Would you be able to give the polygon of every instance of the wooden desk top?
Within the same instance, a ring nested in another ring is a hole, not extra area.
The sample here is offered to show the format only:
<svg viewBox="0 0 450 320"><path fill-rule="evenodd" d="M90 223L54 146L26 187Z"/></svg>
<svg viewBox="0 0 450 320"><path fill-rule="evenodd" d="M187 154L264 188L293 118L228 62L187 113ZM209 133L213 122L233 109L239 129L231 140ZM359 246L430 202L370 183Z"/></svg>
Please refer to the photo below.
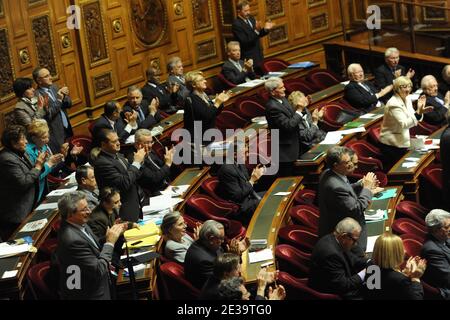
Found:
<svg viewBox="0 0 450 320"><path fill-rule="evenodd" d="M254 213L250 223L247 229L247 236L250 240L255 239L265 239L269 242L267 247L272 249L275 258L275 248L277 241L278 230L285 223L285 216L293 200L295 194L301 187L302 177L288 177L286 178L278 178L266 193ZM261 265L264 261L250 264L249 259L248 250L242 256L242 273L248 284L255 281ZM274 194L280 192L291 192L286 196L275 196Z"/></svg>

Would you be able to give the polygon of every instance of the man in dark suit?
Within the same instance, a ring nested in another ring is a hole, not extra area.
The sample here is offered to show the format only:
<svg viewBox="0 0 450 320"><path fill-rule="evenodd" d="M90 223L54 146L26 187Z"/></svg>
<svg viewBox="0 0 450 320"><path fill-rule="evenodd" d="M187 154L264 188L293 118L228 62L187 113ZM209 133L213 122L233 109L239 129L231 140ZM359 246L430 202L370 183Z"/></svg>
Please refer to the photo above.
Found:
<svg viewBox="0 0 450 320"><path fill-rule="evenodd" d="M66 86L59 88L53 84L51 75L48 69L39 67L34 69L32 74L34 79L38 86L37 91L37 96L44 96L48 97L48 104L46 108L46 114L44 118L47 120L50 131L50 138L49 147L53 153L59 153L62 145L65 141L65 140L73 135L72 128L66 110L72 106L72 102L69 96L69 90Z"/></svg>
<svg viewBox="0 0 450 320"><path fill-rule="evenodd" d="M289 103L285 96L285 89L282 78L272 77L265 82L265 89L270 93L270 97L266 105L265 115L270 129L275 129L279 130L279 160L280 166L278 174L280 176L289 176L293 175L293 162L298 159L301 153L300 146L300 140L299 125L302 120L302 110L294 109Z"/></svg>
<svg viewBox="0 0 450 320"><path fill-rule="evenodd" d="M190 92L186 85L185 79L183 71L183 66L181 58L177 57L173 57L168 60L167 66L167 70L169 74L168 81L168 87L174 87L174 85L178 85L179 88L177 92L178 98L178 103L184 103L184 99L188 96Z"/></svg>
<svg viewBox="0 0 450 320"><path fill-rule="evenodd" d="M234 163L226 163L220 166L217 174L219 181L217 188L217 191L223 199L229 200L239 205L240 207L238 214L235 218L247 226L250 221L256 208L261 200L261 196L256 193L253 186L254 186L264 173L265 167L261 166L257 166L250 175L245 165L245 161L248 155L248 150L247 146L241 148L236 142L232 147L234 155Z"/></svg>
<svg viewBox="0 0 450 320"><path fill-rule="evenodd" d="M97 187L97 183L95 179L94 168L88 165L83 165L78 167L77 167L76 171L75 176L78 186L77 190L85 195L87 201L90 209L93 210L99 203L99 193Z"/></svg>
<svg viewBox="0 0 450 320"><path fill-rule="evenodd" d="M363 281L365 277L367 264L367 259L355 253L355 246L361 235L361 227L356 220L348 217L340 221L333 232L323 237L316 243L311 256L311 264L309 282L310 287L324 293L330 293L339 295L345 299L362 299Z"/></svg>
<svg viewBox="0 0 450 320"><path fill-rule="evenodd" d="M137 182L140 186L148 191L150 196L155 196L160 195L160 191L164 190L169 184L171 172L170 168L171 168L173 160L174 150L173 148L169 149L165 148L164 161L151 149L154 143L154 139L152 136L150 131L146 129L140 129L136 131L135 138L135 149L138 150L143 148L147 154L141 168L142 173Z"/></svg>
<svg viewBox="0 0 450 320"><path fill-rule="evenodd" d="M125 120L126 118L127 112L137 112L137 123L139 128L144 128L148 129L158 124L163 118L161 114L158 109L160 105L158 99L146 100L143 99L143 95L140 89L136 86L129 86L127 96L127 101L124 106L122 114L123 114ZM148 101L152 101L149 105Z"/></svg>
<svg viewBox="0 0 450 320"><path fill-rule="evenodd" d="M133 134L138 127L137 120L138 115L136 111L130 111L126 112L123 119L120 115L121 109L119 104L116 100L112 100L105 103L104 108L104 113L96 121L92 128L93 142L93 146L97 147L100 146L99 136L102 130L105 129L114 130L117 134L121 143L125 143L128 137Z"/></svg>
<svg viewBox="0 0 450 320"><path fill-rule="evenodd" d="M382 189L378 187L379 183L374 173L370 172L357 182L352 184L348 181L347 176L352 174L355 168L355 165L351 150L346 147L334 146L327 151L326 160L328 167L322 174L320 178L318 195L320 212L319 223L319 237L323 237L333 231L337 223L345 217L350 217L358 221L362 229L358 245L365 253L367 241L367 232L365 223L364 212L370 204L373 194L381 191Z"/></svg>
<svg viewBox="0 0 450 320"><path fill-rule="evenodd" d="M385 52L385 63L377 68L374 72L376 84L378 89L381 90L386 87L393 84L393 80L401 76L406 76L411 79L415 75L415 70L409 69L407 73L405 67L399 65L399 49L391 47L393 48L388 48ZM382 102L386 103L392 96L393 92L391 91L382 98Z"/></svg>
<svg viewBox="0 0 450 320"><path fill-rule="evenodd" d="M385 87L381 90L377 90L373 84L369 81L365 81L365 77L363 69L360 64L353 63L348 66L347 71L350 82L345 86L344 93L344 98L355 108L361 110L361 113L366 113L377 107L381 106L380 99L390 92L391 92L393 87L392 84Z"/></svg>
<svg viewBox="0 0 450 320"><path fill-rule="evenodd" d="M421 83L421 87L426 97L426 106L430 106L433 107L433 110L424 114L424 121L432 125L438 126L442 126L447 123L446 116L450 102L450 92L446 93L445 97L438 92L438 84L436 78L432 75L427 75L422 78Z"/></svg>
<svg viewBox="0 0 450 320"><path fill-rule="evenodd" d="M126 158L119 153L120 149L120 143L117 134L111 130L103 130L100 136L101 150L97 158L94 163L94 170L99 189L101 189L107 186L115 188L120 191L122 202L122 206L120 210L120 218L127 221L136 222L142 215L141 201L142 197L139 187L136 182L141 174L140 169L146 154L145 150L141 149L134 153L133 161L130 165Z"/></svg>
<svg viewBox="0 0 450 320"><path fill-rule="evenodd" d="M446 117L448 126L443 132L440 138L440 153L442 168L443 195L445 207L446 210L450 211L450 199L449 195L450 189L450 113L447 113Z"/></svg>
<svg viewBox="0 0 450 320"><path fill-rule="evenodd" d="M46 153L42 153L38 154L34 167L31 161L25 150L27 144L26 131L24 127L17 125L12 125L6 128L2 135L2 144L4 148L0 152L0 204L0 238L5 242L18 227L25 218L33 209L37 201L39 189L39 178L41 170L43 169L46 157Z"/></svg>
<svg viewBox="0 0 450 320"><path fill-rule="evenodd" d="M147 79L147 83L142 87L142 94L144 99L150 102L155 98L159 103L159 108L163 111L167 113L171 114L176 112L178 108L180 98L177 93L180 87L176 82L170 82L170 87L166 89L160 82L161 71L154 67L150 67L146 72Z"/></svg>
<svg viewBox="0 0 450 320"><path fill-rule="evenodd" d="M201 289L204 284L213 273L214 263L217 257L223 254L223 250L221 247L225 237L224 228L222 224L213 220L206 220L203 224L200 230L198 239L188 249L185 257L184 268L186 278L197 288Z"/></svg>
<svg viewBox="0 0 450 320"><path fill-rule="evenodd" d="M267 21L262 28L262 22L256 20L253 16L250 15L250 6L249 2L244 0L245 1L239 1L236 7L238 15L236 19L233 21L232 30L234 37L241 45L242 55L244 59L252 59L256 73L263 75L264 73L261 68L264 58L260 42L260 38L268 34L274 25L271 21Z"/></svg>
<svg viewBox="0 0 450 320"><path fill-rule="evenodd" d="M427 260L427 266L423 278L426 283L432 286L439 288L442 297L447 300L450 300L450 217L450 213L440 209L434 209L425 217L425 222L429 230L429 232L421 251L421 257Z"/></svg>
<svg viewBox="0 0 450 320"><path fill-rule="evenodd" d="M237 85L256 78L256 75L253 70L253 60L249 59L244 61L240 59L241 57L241 52L239 42L235 41L230 41L227 46L228 60L223 63L222 69L222 73L226 79L233 83Z"/></svg>
<svg viewBox="0 0 450 320"><path fill-rule="evenodd" d="M441 75L441 79L439 82L439 93L443 96L445 96L450 89L450 64L447 64L442 70Z"/></svg>
<svg viewBox="0 0 450 320"><path fill-rule="evenodd" d="M102 247L97 238L87 224L91 211L83 194L76 192L64 194L62 199L58 202L58 209L63 221L58 232L58 244L56 253L59 270L60 280L60 293L63 300L112 300L112 288L113 284L111 279L110 268L114 245L121 234L126 230L126 226L122 224L116 224L106 231L105 243Z"/></svg>

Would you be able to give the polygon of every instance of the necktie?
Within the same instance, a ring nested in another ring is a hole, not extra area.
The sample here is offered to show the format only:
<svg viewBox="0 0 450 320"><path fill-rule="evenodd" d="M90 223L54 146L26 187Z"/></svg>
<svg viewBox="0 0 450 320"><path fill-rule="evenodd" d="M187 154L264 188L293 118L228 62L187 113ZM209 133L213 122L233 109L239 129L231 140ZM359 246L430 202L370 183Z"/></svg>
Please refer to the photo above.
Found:
<svg viewBox="0 0 450 320"><path fill-rule="evenodd" d="M370 93L372 93L372 91L371 91L369 86L366 84L362 82L360 83L364 89Z"/></svg>
<svg viewBox="0 0 450 320"><path fill-rule="evenodd" d="M141 122L145 120L145 117L143 112L141 108L142 107L138 107L138 112L139 122Z"/></svg>
<svg viewBox="0 0 450 320"><path fill-rule="evenodd" d="M241 64L240 65L239 61L233 61L233 62L238 70L240 71L238 72L242 72L243 70Z"/></svg>
<svg viewBox="0 0 450 320"><path fill-rule="evenodd" d="M253 26L250 20L248 19L246 19L247 24L253 29Z"/></svg>
<svg viewBox="0 0 450 320"><path fill-rule="evenodd" d="M64 128L67 129L69 125L69 123L66 115L62 109L61 108L60 115L61 113L61 118L63 125ZM57 102L57 100L51 88L47 88L47 93L49 97L53 102Z"/></svg>
<svg viewBox="0 0 450 320"><path fill-rule="evenodd" d="M439 104L444 105L444 101L438 97L436 95L435 99Z"/></svg>
<svg viewBox="0 0 450 320"><path fill-rule="evenodd" d="M88 230L84 225L83 227L82 225L81 230L87 237L96 248L99 249L98 245L97 244L93 237L88 231Z"/></svg>
<svg viewBox="0 0 450 320"><path fill-rule="evenodd" d="M121 165L126 169L124 170L128 170L128 168L126 164L124 163L120 157L116 155L116 160L118 160Z"/></svg>

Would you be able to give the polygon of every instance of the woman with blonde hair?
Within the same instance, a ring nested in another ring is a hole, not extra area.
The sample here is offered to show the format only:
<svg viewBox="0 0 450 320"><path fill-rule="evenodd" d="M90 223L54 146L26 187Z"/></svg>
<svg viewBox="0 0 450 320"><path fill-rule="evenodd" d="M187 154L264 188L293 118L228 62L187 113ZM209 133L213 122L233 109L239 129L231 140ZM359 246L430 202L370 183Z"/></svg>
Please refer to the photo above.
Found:
<svg viewBox="0 0 450 320"><path fill-rule="evenodd" d="M205 143L211 142L203 139L203 133L207 130L215 127L216 116L220 113L223 108L223 103L227 101L230 97L230 95L224 92L217 95L214 100L211 100L205 92L207 88L206 80L201 71L192 71L187 73L185 79L187 88L191 91L185 101L184 122L184 127L191 133L191 141L194 141L194 121L201 122L202 127L201 132L201 140Z"/></svg>
<svg viewBox="0 0 450 320"><path fill-rule="evenodd" d="M389 99L384 110L384 116L380 132L380 140L382 150L387 159L390 166L396 163L407 151L410 146L410 138L409 129L416 126L418 122L423 120L423 114L432 110L434 108L426 106L426 98L423 94L417 101L417 111L413 107L410 95L412 87L412 82L407 76L400 76L394 80L393 85L394 96Z"/></svg>
<svg viewBox="0 0 450 320"><path fill-rule="evenodd" d="M48 191L47 180L47 175L53 170L55 166L63 160L64 156L60 153L52 155L49 146L48 148L49 138L49 128L45 119L35 119L28 125L28 142L25 150L33 164L34 165L40 153L47 153L46 161L40 174L39 179L39 184L38 203Z"/></svg>
<svg viewBox="0 0 450 320"><path fill-rule="evenodd" d="M423 300L423 290L420 279L426 268L426 260L419 257L411 257L407 260L404 270L400 269L403 262L405 253L402 240L399 236L389 233L385 233L379 236L375 243L372 259L375 265L379 267L381 271L381 279L379 288L367 288L366 298L378 300Z"/></svg>

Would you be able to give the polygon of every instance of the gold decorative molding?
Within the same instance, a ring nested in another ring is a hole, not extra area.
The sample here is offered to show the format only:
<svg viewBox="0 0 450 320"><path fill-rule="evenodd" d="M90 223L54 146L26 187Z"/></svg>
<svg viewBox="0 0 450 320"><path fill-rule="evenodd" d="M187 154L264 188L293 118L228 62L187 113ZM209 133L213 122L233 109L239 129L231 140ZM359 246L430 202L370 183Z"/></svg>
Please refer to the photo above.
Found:
<svg viewBox="0 0 450 320"><path fill-rule="evenodd" d="M67 34L62 35L61 38L61 44L64 49L66 49L70 47L71 47L72 43L71 42L71 38L70 40L69 34L65 33Z"/></svg>
<svg viewBox="0 0 450 320"><path fill-rule="evenodd" d="M92 78L94 90L95 98L105 95L109 93L114 92L114 87L112 77L112 73L113 72L109 71Z"/></svg>
<svg viewBox="0 0 450 320"><path fill-rule="evenodd" d="M9 41L8 32L6 28L2 28L0 31L0 63L3 67L0 70L0 103L14 96L13 88L13 84L15 77L12 55L10 46Z"/></svg>
<svg viewBox="0 0 450 320"><path fill-rule="evenodd" d="M212 11L211 6L210 0L191 0L192 12L192 17L194 33L195 34L201 33L213 29Z"/></svg>
<svg viewBox="0 0 450 320"><path fill-rule="evenodd" d="M120 33L122 30L122 22L120 18L116 18L118 19L114 19L112 23L113 29L114 32L116 33Z"/></svg>
<svg viewBox="0 0 450 320"><path fill-rule="evenodd" d="M20 50L19 51L19 56L21 64L25 65L26 64L30 63L30 56L27 48L25 48Z"/></svg>
<svg viewBox="0 0 450 320"><path fill-rule="evenodd" d="M174 12L176 16L183 16L184 14L183 5L181 3L177 3L173 5L174 9Z"/></svg>

